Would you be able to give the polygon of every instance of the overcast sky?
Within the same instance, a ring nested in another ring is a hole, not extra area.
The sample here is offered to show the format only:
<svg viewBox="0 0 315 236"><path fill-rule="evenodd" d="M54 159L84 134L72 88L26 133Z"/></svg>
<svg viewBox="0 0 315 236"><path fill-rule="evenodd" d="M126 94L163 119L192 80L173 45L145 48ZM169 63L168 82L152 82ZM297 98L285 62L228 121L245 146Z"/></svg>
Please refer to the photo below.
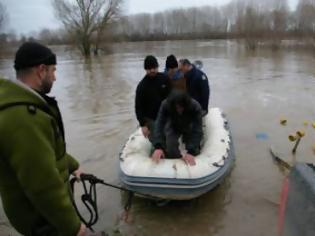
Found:
<svg viewBox="0 0 315 236"><path fill-rule="evenodd" d="M61 26L60 24L55 18L51 4L51 0L0 0L6 7L9 17L9 21L5 31L13 31L18 34L25 34L34 31L38 31L44 28L50 28L55 29ZM133 14L145 12L150 13L171 9L182 7L200 6L207 5L212 5L219 6L229 2L232 0L126 0L125 9L125 14ZM289 0L291 8L296 5L297 0Z"/></svg>

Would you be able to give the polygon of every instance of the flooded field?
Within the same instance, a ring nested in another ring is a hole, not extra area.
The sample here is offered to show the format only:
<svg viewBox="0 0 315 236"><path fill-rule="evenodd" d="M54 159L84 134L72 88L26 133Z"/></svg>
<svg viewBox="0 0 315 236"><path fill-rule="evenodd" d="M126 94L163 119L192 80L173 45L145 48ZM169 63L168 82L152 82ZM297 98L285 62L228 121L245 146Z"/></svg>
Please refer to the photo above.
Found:
<svg viewBox="0 0 315 236"><path fill-rule="evenodd" d="M57 79L51 94L57 97L62 112L65 125L68 151L80 161L82 169L112 183L119 184L118 155L127 138L137 127L134 111L134 102L135 88L144 75L143 60L148 53L157 56L163 72L166 56L172 53L179 58L186 57L192 60L201 60L204 65L203 69L209 77L211 88L210 107L219 107L225 112L230 122L236 153L236 162L232 172L221 186L196 200L187 202L176 202L160 207L147 200L137 199L134 203L130 214L131 222L126 223L118 219L123 207L126 196L118 191L99 186L98 191L100 218L96 228L105 230L109 232L120 231L122 235L161 235L170 236L185 235L242 236L253 235L262 236L276 235L279 197L284 175L272 161L268 148L272 145L290 160L290 149L294 145L288 141L287 135L303 128L307 133L298 150L296 158L300 161L315 161L312 145L315 145L315 130L310 125L304 126L303 121L315 122L315 78L314 56L311 52L262 50L257 52L247 52L234 41L173 41L171 42L149 42L116 44L110 49L111 53L85 60L61 46L53 48L58 55ZM0 75L14 79L13 58L10 56L0 60ZM0 212L0 235L9 235L9 229L1 207ZM288 126L280 126L279 121L282 116L288 120Z"/></svg>

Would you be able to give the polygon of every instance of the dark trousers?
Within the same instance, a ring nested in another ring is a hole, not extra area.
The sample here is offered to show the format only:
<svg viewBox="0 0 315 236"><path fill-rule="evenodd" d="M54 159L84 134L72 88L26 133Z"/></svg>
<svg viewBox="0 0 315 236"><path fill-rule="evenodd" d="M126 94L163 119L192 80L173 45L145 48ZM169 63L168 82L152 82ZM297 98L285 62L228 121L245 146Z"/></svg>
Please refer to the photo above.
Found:
<svg viewBox="0 0 315 236"><path fill-rule="evenodd" d="M155 121L151 119L147 119L146 124L147 128L149 129L150 133L148 138L151 143L153 143L154 132L155 126Z"/></svg>
<svg viewBox="0 0 315 236"><path fill-rule="evenodd" d="M189 143L190 141L191 135L191 131L192 131L190 127L186 127L188 128L179 131L174 129L170 121L168 121L165 126L164 128L165 142L164 144L166 153L166 157L171 159L180 158L182 157L181 153L179 149L179 138L182 136L183 143Z"/></svg>

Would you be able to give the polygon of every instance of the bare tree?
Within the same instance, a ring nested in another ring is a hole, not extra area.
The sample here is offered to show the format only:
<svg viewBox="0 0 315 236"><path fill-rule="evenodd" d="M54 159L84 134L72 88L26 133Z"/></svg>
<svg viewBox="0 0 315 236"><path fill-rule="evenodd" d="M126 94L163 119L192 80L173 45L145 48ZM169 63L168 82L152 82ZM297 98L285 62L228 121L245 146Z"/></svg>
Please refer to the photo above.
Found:
<svg viewBox="0 0 315 236"><path fill-rule="evenodd" d="M68 32L72 35L75 40L78 47L84 56L88 56L90 55L92 43L94 40L95 47L95 51L97 51L105 29L108 24L112 22L119 17L121 11L120 11L123 0L76 0L72 1L68 0L52 0L53 6L58 19L60 19Z"/></svg>
<svg viewBox="0 0 315 236"><path fill-rule="evenodd" d="M7 22L8 16L5 6L4 7L3 3L0 2L0 32L3 30L6 20Z"/></svg>
<svg viewBox="0 0 315 236"><path fill-rule="evenodd" d="M314 34L315 30L315 1L313 0L299 0L299 2L297 8L297 18L298 28L301 33L306 34Z"/></svg>
<svg viewBox="0 0 315 236"><path fill-rule="evenodd" d="M0 52L4 47L4 46L8 41L8 35L5 33L1 33L2 32L3 32L5 24L8 18L7 12L5 6L0 1Z"/></svg>
<svg viewBox="0 0 315 236"><path fill-rule="evenodd" d="M238 17L236 22L236 26L238 31L245 40L247 48L253 50L255 50L258 44L259 40L259 35L263 30L263 18L261 14L259 14L258 10L253 9L255 8L247 7L244 14L240 13Z"/></svg>
<svg viewBox="0 0 315 236"><path fill-rule="evenodd" d="M68 36L66 32L65 33L63 29L54 30L46 28L44 28L37 33L37 40L45 44L52 45L58 45L62 44L69 43Z"/></svg>
<svg viewBox="0 0 315 236"><path fill-rule="evenodd" d="M273 49L279 49L281 45L283 37L284 37L285 33L288 29L289 8L287 0L275 0L273 4L273 9L269 12L265 14L267 14L268 24L268 33L269 37L271 40L271 45Z"/></svg>

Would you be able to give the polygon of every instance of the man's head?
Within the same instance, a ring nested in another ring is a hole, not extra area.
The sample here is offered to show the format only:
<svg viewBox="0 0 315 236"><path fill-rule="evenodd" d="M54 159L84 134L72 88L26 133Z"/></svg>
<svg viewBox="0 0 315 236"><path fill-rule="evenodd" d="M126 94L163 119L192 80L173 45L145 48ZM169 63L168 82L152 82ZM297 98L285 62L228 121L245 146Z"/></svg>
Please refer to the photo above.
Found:
<svg viewBox="0 0 315 236"><path fill-rule="evenodd" d="M166 60L165 69L169 78L172 78L176 72L178 68L178 63L176 57L173 55L169 55Z"/></svg>
<svg viewBox="0 0 315 236"><path fill-rule="evenodd" d="M169 100L172 112L176 112L178 114L182 114L184 111L189 109L191 105L191 99L189 95L184 91L180 90L173 90L169 97Z"/></svg>
<svg viewBox="0 0 315 236"><path fill-rule="evenodd" d="M15 56L14 67L16 71L17 78L27 85L33 89L37 91L45 94L49 93L52 87L53 83L56 79L55 77L56 63L56 55L48 48L38 43L34 42L26 42L18 49Z"/></svg>
<svg viewBox="0 0 315 236"><path fill-rule="evenodd" d="M148 57L147 55L144 61L144 68L146 71L147 75L151 76L151 77L155 76L158 72L158 65L159 67L157 59L153 56L152 55L148 55Z"/></svg>
<svg viewBox="0 0 315 236"><path fill-rule="evenodd" d="M184 73L186 73L192 69L192 65L190 61L187 59L182 59L178 62L180 62L179 65L179 69Z"/></svg>
<svg viewBox="0 0 315 236"><path fill-rule="evenodd" d="M177 69L178 67L178 63L176 57L172 54L167 57L165 66L166 70L173 69Z"/></svg>

